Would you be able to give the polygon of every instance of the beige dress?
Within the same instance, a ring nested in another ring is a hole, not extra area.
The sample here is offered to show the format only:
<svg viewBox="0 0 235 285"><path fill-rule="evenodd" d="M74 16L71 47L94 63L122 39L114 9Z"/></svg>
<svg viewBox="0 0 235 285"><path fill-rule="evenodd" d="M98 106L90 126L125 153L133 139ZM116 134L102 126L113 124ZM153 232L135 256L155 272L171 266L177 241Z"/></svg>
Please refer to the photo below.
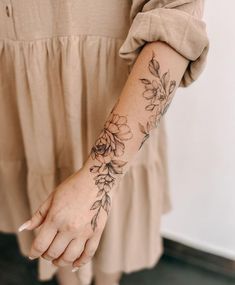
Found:
<svg viewBox="0 0 235 285"><path fill-rule="evenodd" d="M22 254L27 255L33 238L33 232L17 233L17 227L26 221L57 185L82 166L108 115L120 94L138 54L145 43L158 40L166 42L191 61L182 79L181 86L187 86L197 78L204 68L209 47L205 23L201 20L204 2L187 0L95 0L0 0L0 218L0 231L16 233ZM160 126L154 130L151 137L144 145L133 161L131 166L121 182L113 203L110 215L94 258L76 273L83 282L89 282L92 277L94 264L107 273L119 271L129 272L154 266L162 253L161 237L159 232L161 215L171 209L167 173L167 138L165 132L163 117ZM50 279L57 269L41 258L39 264L39 278L43 280Z"/></svg>

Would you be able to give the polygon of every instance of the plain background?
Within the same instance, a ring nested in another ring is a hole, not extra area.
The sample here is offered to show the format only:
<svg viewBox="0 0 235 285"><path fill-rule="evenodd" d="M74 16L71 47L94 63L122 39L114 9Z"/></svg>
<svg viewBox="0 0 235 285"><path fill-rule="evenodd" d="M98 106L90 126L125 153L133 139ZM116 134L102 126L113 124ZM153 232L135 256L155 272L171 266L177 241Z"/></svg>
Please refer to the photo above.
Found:
<svg viewBox="0 0 235 285"><path fill-rule="evenodd" d="M210 49L206 67L199 79L186 89L179 88L166 115L168 146L168 158L170 185L173 207L171 213L163 216L162 225L162 234L166 237L203 250L235 260L235 78L235 28L235 0L206 0L204 14L204 19L207 24L207 29L210 40Z"/></svg>

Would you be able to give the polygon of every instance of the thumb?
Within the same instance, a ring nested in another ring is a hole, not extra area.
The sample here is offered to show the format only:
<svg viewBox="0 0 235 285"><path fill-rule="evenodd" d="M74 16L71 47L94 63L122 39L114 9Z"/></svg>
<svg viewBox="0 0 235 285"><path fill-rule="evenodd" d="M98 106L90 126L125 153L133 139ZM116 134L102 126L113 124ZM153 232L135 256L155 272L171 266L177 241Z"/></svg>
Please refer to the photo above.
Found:
<svg viewBox="0 0 235 285"><path fill-rule="evenodd" d="M38 209L33 215L31 219L27 221L18 228L18 231L21 232L24 230L32 230L36 228L41 225L44 220L45 219L50 207L52 200L52 193L47 199Z"/></svg>

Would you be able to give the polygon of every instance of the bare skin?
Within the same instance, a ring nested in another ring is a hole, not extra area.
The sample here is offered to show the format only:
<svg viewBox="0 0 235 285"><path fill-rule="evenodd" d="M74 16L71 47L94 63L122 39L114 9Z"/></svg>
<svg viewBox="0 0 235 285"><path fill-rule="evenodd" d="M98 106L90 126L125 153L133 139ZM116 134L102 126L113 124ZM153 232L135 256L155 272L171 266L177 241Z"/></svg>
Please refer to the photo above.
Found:
<svg viewBox="0 0 235 285"><path fill-rule="evenodd" d="M120 181L130 165L133 158L142 148L146 140L150 139L152 130L158 126L161 118L167 111L182 77L188 64L187 60L166 44L161 42L153 42L145 45L141 51L132 69L124 87L115 105L111 111L101 131L90 152L89 156L81 169L69 177L55 189L28 222L23 228L29 230L37 229L38 233L31 247L30 254L32 259L40 257L50 260L57 266L72 266L76 268L90 261L95 254L111 208L114 195Z"/></svg>

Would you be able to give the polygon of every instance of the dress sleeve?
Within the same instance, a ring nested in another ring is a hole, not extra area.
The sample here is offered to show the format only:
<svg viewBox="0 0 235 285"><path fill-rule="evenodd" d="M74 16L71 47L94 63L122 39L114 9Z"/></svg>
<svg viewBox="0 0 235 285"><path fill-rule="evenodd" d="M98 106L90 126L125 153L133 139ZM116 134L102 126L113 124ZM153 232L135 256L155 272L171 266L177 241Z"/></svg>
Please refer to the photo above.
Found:
<svg viewBox="0 0 235 285"><path fill-rule="evenodd" d="M130 68L132 68L136 60L138 55L146 42L161 41L165 42L173 48L183 56L189 60L189 64L183 76L179 86L186 87L196 80L204 69L209 48L209 42L207 34L205 22L202 20L204 7L204 0L132 0L130 12L130 27L126 37L119 50L119 56L125 60Z"/></svg>

